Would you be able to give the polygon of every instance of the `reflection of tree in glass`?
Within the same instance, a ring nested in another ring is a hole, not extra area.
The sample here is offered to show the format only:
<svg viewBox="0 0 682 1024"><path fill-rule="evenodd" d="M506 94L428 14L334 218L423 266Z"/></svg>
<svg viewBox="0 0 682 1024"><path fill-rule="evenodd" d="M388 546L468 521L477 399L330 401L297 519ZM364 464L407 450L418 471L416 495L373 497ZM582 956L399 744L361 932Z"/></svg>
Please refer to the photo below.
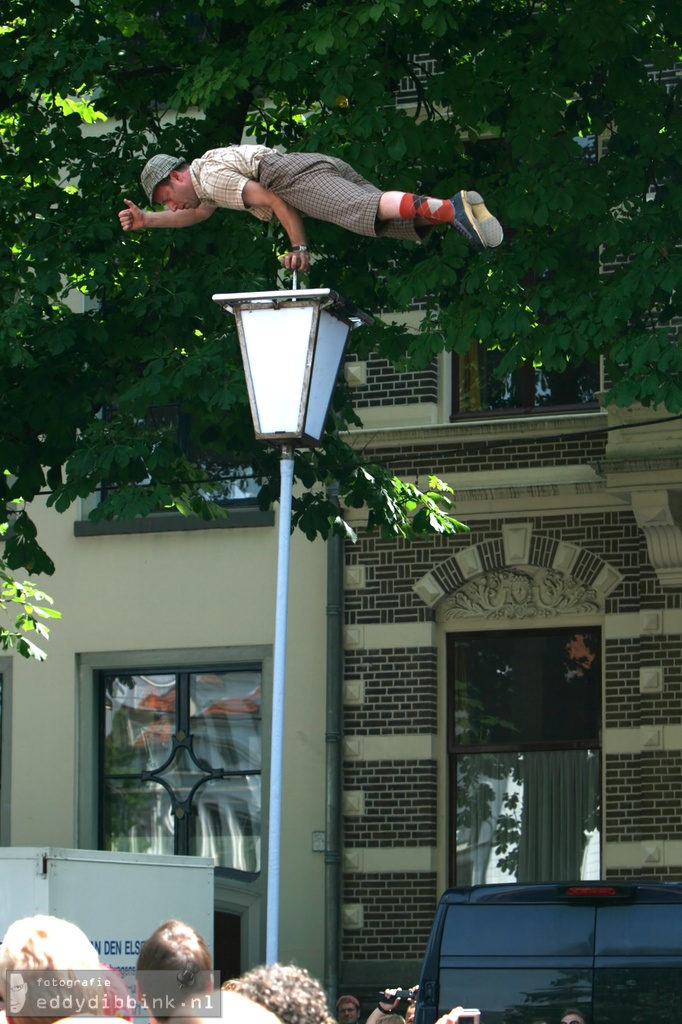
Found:
<svg viewBox="0 0 682 1024"><path fill-rule="evenodd" d="M483 745L495 742L500 735L513 735L517 730L514 723L496 713L496 709L509 707L511 701L514 673L506 657L495 648L464 640L457 644L455 652L458 674L455 680L455 742L459 745ZM470 845L476 845L481 825L493 818L493 808L497 800L498 789L492 784L494 780L502 781L508 773L507 767L497 753L482 753L474 757L458 757L456 805L457 843L466 841L467 832Z"/></svg>
<svg viewBox="0 0 682 1024"><path fill-rule="evenodd" d="M514 672L504 651L500 651L497 645L489 645L476 641L463 640L456 645L454 655L456 664L455 681L455 736L458 745L481 745L500 742L500 736L517 732L515 724L507 718L501 717L500 710L511 707L513 694Z"/></svg>
<svg viewBox="0 0 682 1024"><path fill-rule="evenodd" d="M596 972L594 998L594 1020L600 1024L621 1024L626 1020L631 1024L678 1024L680 1011L679 966L666 968L628 969L611 969Z"/></svg>
<svg viewBox="0 0 682 1024"><path fill-rule="evenodd" d="M127 718L121 712L121 701L118 693L113 692L123 687L132 693L134 689L134 682L131 676L121 676L108 680L105 692L105 729L106 727L104 765L106 774L126 774L137 770L139 755L130 742Z"/></svg>
<svg viewBox="0 0 682 1024"><path fill-rule="evenodd" d="M105 818L105 849L120 852L152 852L152 833L150 825L152 817L151 793L141 788L142 784L127 780L121 780L106 787L104 812Z"/></svg>
<svg viewBox="0 0 682 1024"><path fill-rule="evenodd" d="M488 779L495 778L496 766L493 755L482 755L476 758L463 756L458 759L457 784L457 825L458 843L462 841L462 832L467 829L470 833L470 842L475 842L481 823L490 820L492 806L496 796L495 791Z"/></svg>
<svg viewBox="0 0 682 1024"><path fill-rule="evenodd" d="M518 993L525 1001L508 1008L505 1014L505 1024L537 1024L547 1021L551 1024L556 1024L561 1018L567 1006L572 1006L589 1020L588 1012L591 1005L592 990L591 973L583 970L558 969L545 986L540 983L531 991Z"/></svg>
<svg viewBox="0 0 682 1024"><path fill-rule="evenodd" d="M494 850L497 860L497 865L500 870L510 875L513 879L517 879L519 864L519 849L522 831L521 826L521 805L522 783L519 766L523 755L519 755L516 761L512 763L508 778L520 788L506 792L503 801L503 808L497 820L494 839Z"/></svg>
<svg viewBox="0 0 682 1024"><path fill-rule="evenodd" d="M111 761L105 752L105 774L118 774L122 771L153 769L163 763L171 749L173 734L175 730L175 709L176 699L175 682L172 677L115 676L107 683L106 698L106 718L108 737L111 741L106 750L111 752ZM127 753L133 755L128 761Z"/></svg>

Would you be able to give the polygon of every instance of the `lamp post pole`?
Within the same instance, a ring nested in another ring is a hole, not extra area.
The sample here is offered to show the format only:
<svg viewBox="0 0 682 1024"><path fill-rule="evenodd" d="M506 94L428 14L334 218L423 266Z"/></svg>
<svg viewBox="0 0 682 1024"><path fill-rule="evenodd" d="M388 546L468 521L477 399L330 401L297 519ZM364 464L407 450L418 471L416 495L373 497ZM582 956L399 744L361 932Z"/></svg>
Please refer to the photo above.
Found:
<svg viewBox="0 0 682 1024"><path fill-rule="evenodd" d="M276 963L278 959L280 884L280 868L284 711L287 633L291 520L294 460L292 444L282 445L280 465L280 496L274 644L269 807L268 840L268 875L266 909L266 964Z"/></svg>

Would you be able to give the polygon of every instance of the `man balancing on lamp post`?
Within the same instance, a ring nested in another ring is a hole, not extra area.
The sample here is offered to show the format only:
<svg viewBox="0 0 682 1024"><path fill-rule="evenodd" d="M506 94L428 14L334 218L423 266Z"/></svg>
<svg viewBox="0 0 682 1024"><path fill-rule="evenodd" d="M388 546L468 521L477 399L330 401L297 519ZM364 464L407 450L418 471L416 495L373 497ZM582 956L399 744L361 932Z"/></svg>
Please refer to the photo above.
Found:
<svg viewBox="0 0 682 1024"><path fill-rule="evenodd" d="M498 246L504 237L500 222L488 211L479 192L463 190L446 200L399 191L383 191L363 178L344 161L317 153L282 153L261 145L237 145L211 150L191 162L161 153L153 156L144 166L140 179L151 205L165 205L166 211L145 211L126 198L126 208L118 214L123 230L132 231L148 228L186 227L209 218L218 207L248 211L263 221L277 217L289 237L291 250L279 259L288 270L307 271L310 259L302 215L331 222L360 235L422 241L435 225L445 224L461 233L476 250Z"/></svg>

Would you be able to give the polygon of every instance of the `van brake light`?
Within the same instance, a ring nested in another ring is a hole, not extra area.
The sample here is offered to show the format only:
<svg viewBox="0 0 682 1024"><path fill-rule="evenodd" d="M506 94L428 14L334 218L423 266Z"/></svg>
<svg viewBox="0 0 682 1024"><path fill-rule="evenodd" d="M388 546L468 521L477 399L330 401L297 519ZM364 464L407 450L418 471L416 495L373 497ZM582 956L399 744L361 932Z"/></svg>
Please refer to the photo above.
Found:
<svg viewBox="0 0 682 1024"><path fill-rule="evenodd" d="M585 899L594 898L626 898L632 895L632 891L621 887L601 885L602 886L571 886L566 888L563 893L564 897L569 898Z"/></svg>

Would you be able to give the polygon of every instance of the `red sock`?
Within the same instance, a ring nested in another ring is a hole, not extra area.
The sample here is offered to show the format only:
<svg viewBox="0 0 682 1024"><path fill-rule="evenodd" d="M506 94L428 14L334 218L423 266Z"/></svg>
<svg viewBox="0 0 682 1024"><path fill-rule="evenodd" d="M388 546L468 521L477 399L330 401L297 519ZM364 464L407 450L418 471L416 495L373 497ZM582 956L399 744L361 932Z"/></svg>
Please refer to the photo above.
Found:
<svg viewBox="0 0 682 1024"><path fill-rule="evenodd" d="M418 217L432 223L452 223L454 218L453 204L448 200L444 200L413 194L405 193L400 203L399 214L402 219L412 219Z"/></svg>

